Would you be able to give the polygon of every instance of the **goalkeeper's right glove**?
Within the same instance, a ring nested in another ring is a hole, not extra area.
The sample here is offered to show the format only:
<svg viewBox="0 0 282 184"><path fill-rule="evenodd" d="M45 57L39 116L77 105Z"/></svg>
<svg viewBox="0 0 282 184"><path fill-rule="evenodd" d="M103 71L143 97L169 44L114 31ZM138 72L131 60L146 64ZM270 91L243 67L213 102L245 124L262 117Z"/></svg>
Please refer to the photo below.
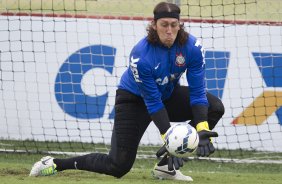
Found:
<svg viewBox="0 0 282 184"><path fill-rule="evenodd" d="M197 150L197 155L200 156L205 157L203 156L208 156L213 153L214 153L215 149L211 141L211 137L218 137L218 133L217 132L213 132L209 130L209 126L206 120L202 122L198 123L196 127L199 137L199 144Z"/></svg>
<svg viewBox="0 0 282 184"><path fill-rule="evenodd" d="M164 144L157 152L156 155L158 158L162 156L163 154L164 156L165 157L161 160L166 159L167 159L168 166L168 170L171 171L175 169L175 170L179 170L179 168L183 166L183 159L181 158L176 157L170 154L169 153L166 148Z"/></svg>

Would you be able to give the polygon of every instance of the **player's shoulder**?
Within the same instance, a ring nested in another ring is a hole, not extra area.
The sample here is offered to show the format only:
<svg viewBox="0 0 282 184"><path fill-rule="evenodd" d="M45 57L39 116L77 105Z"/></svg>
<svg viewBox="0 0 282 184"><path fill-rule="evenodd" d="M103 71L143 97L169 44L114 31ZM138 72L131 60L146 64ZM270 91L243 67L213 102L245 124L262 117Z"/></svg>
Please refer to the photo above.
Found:
<svg viewBox="0 0 282 184"><path fill-rule="evenodd" d="M152 53L150 52L151 46L147 40L147 37L145 37L139 41L133 48L131 52L130 56L134 58L138 58L139 62L137 63L145 65L149 64L148 63L148 59L145 59L148 57L148 53ZM147 63L147 64L144 64L146 63Z"/></svg>
<svg viewBox="0 0 282 184"><path fill-rule="evenodd" d="M188 38L187 43L190 47L195 47L197 42L200 43L199 40L200 39L197 39L194 35L190 34L189 34Z"/></svg>
<svg viewBox="0 0 282 184"><path fill-rule="evenodd" d="M201 40L194 36L190 34L189 35L187 42L188 42L187 44L189 45L187 45L189 50L191 51L189 52L197 52L202 50L202 45Z"/></svg>
<svg viewBox="0 0 282 184"><path fill-rule="evenodd" d="M139 57L143 57L147 52L149 48L150 44L148 42L146 37L145 37L139 41L133 48L131 54Z"/></svg>
<svg viewBox="0 0 282 184"><path fill-rule="evenodd" d="M188 41L187 39L187 43L186 46L187 44L188 54L189 52L188 57L190 57L190 59L194 58L198 58L202 56L203 54L203 49L201 43L201 41L196 37L190 34L189 33Z"/></svg>

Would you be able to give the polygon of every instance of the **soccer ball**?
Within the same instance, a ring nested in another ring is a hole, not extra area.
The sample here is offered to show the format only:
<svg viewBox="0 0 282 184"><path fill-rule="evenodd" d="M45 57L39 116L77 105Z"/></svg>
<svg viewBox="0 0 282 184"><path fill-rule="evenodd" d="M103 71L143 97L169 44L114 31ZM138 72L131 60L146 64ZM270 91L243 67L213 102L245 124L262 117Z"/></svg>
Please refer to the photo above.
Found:
<svg viewBox="0 0 282 184"><path fill-rule="evenodd" d="M184 123L178 123L180 124L175 124L173 125L168 129L164 139L166 148L170 154L179 157L184 158L182 157L187 157L197 149L199 142L199 137L197 132L194 127L188 124Z"/></svg>

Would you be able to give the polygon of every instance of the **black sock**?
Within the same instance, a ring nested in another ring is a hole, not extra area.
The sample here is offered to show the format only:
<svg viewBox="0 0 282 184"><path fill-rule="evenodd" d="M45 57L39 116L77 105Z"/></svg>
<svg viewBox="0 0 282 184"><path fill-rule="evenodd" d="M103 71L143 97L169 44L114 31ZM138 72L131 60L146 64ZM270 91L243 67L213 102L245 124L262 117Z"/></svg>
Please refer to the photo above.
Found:
<svg viewBox="0 0 282 184"><path fill-rule="evenodd" d="M84 161L86 157L87 156L78 156L80 157L76 157L64 159L57 159L57 158L53 160L56 165L57 165L56 169L59 171L62 171L68 169L79 169L79 162L80 164L84 163Z"/></svg>

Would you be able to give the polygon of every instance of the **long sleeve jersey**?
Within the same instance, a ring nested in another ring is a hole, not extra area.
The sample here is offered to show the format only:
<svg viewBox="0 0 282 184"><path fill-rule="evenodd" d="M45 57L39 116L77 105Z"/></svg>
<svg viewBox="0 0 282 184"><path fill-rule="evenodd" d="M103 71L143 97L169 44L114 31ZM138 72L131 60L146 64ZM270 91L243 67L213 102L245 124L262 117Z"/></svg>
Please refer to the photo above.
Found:
<svg viewBox="0 0 282 184"><path fill-rule="evenodd" d="M132 50L129 58L130 62L130 66L124 73L121 78L118 88L123 89L143 98L148 110L149 114L153 114L164 108L163 101L170 97L174 88L179 82L180 77L186 70L186 75L190 90L190 100L191 106L196 105L201 105L208 106L205 87L204 74L204 70L205 64L203 56L202 47L195 37L190 34L185 44L181 46L176 42L169 48L159 44L151 44L147 41L147 37L143 38Z"/></svg>

